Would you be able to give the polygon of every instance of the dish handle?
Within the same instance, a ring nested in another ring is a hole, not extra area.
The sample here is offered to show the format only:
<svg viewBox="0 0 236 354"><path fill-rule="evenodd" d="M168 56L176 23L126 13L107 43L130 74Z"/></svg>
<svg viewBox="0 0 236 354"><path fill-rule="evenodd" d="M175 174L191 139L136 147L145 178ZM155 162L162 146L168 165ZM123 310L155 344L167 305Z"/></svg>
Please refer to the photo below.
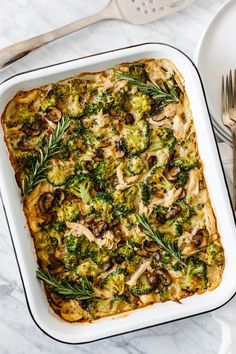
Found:
<svg viewBox="0 0 236 354"><path fill-rule="evenodd" d="M217 310L213 313L213 318L220 324L221 328L221 346L218 354L235 354L236 352L236 298L232 299L228 304Z"/></svg>

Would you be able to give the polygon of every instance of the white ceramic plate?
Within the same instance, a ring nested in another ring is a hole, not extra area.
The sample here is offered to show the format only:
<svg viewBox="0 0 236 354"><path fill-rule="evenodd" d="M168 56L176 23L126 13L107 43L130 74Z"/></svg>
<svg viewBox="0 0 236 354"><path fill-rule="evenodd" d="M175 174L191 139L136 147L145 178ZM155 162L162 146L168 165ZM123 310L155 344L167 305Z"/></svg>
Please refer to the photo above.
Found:
<svg viewBox="0 0 236 354"><path fill-rule="evenodd" d="M230 130L222 124L221 117L221 80L223 74L228 74L230 69L236 69L236 44L235 40L236 36L236 0L228 0L217 13L207 28L201 40L195 55L195 61L202 77L207 96L210 111L213 118L213 123L217 128L226 143L227 142L232 141Z"/></svg>
<svg viewBox="0 0 236 354"><path fill-rule="evenodd" d="M80 72L99 71L117 64L147 58L166 58L172 60L183 75L193 114L200 154L203 162L206 181L217 219L225 254L226 262L221 284L213 291L199 295L195 295L182 300L182 305L170 301L154 305L125 314L106 318L90 323L77 323L73 324L63 321L50 310L42 284L35 277L37 265L33 244L22 208L20 192L15 180L14 172L9 160L9 156L4 142L2 126L0 130L0 188L9 228L19 268L23 283L29 310L35 322L45 333L58 340L69 343L82 343L150 326L167 322L209 311L226 303L236 292L236 279L235 275L236 263L236 248L235 223L219 155L214 137L202 84L196 68L189 58L175 48L162 44L151 43L122 49L75 60L21 74L13 77L0 85L0 116L8 101L20 90L27 90L72 76Z"/></svg>

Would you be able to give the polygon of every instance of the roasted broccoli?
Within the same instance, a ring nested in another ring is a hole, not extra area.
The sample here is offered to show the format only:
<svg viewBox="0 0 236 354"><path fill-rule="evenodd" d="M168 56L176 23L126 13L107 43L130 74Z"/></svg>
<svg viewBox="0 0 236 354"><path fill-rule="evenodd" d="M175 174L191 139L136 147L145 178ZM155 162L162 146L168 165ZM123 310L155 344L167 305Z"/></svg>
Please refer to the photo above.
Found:
<svg viewBox="0 0 236 354"><path fill-rule="evenodd" d="M158 279L156 283L157 284L152 285L150 284L146 275L144 273L138 280L136 286L132 287L129 288L129 291L132 295L139 296L151 293L152 292L157 288L159 284Z"/></svg>
<svg viewBox="0 0 236 354"><path fill-rule="evenodd" d="M137 121L138 121L143 118L144 115L149 113L151 109L151 100L149 96L143 93L139 92L137 92L134 96L133 94L130 104L131 104L130 111L135 117Z"/></svg>
<svg viewBox="0 0 236 354"><path fill-rule="evenodd" d="M108 274L101 284L101 288L103 288L109 291L111 295L121 295L124 293L125 285L125 271L123 268L119 268L119 269L113 272Z"/></svg>
<svg viewBox="0 0 236 354"><path fill-rule="evenodd" d="M162 149L167 147L170 151L172 151L174 147L176 142L176 138L175 137L172 129L168 128L160 128L154 131L151 137L151 141L150 146L151 151L154 151Z"/></svg>
<svg viewBox="0 0 236 354"><path fill-rule="evenodd" d="M137 198L137 193L138 189L137 186L133 186L123 191L119 190L115 190L113 194L113 197L115 208L118 214L119 215L123 217L132 212L134 208L134 203L136 196Z"/></svg>
<svg viewBox="0 0 236 354"><path fill-rule="evenodd" d="M188 160L175 159L171 164L176 167L180 167L181 170L187 172L197 167L199 167L199 162L194 160L190 160L186 161Z"/></svg>
<svg viewBox="0 0 236 354"><path fill-rule="evenodd" d="M100 161L102 162L98 162L94 170L94 175L102 180L106 181L112 178L116 175L116 163L112 161L108 162L106 161Z"/></svg>
<svg viewBox="0 0 236 354"><path fill-rule="evenodd" d="M150 139L150 132L149 125L147 121L142 120L138 122L136 123L138 124L126 126L125 136L124 140L124 144L127 152L130 156L137 155L141 154L143 152L148 148Z"/></svg>
<svg viewBox="0 0 236 354"><path fill-rule="evenodd" d="M65 239L66 248L68 253L77 253L79 241L79 238L75 237L72 235L68 235Z"/></svg>
<svg viewBox="0 0 236 354"><path fill-rule="evenodd" d="M58 88L54 88L48 92L47 96L42 99L44 100L41 100L40 105L43 112L44 112L51 106L55 106L57 105L59 100L62 98L63 94Z"/></svg>
<svg viewBox="0 0 236 354"><path fill-rule="evenodd" d="M149 188L147 184L143 182L142 181L139 185L139 187L141 199L144 205L148 205L150 198L150 192Z"/></svg>
<svg viewBox="0 0 236 354"><path fill-rule="evenodd" d="M110 194L106 192L98 192L92 201L91 204L93 211L97 216L102 218L105 221L109 223L113 220L114 217L113 212L112 198Z"/></svg>
<svg viewBox="0 0 236 354"><path fill-rule="evenodd" d="M176 182L179 188L180 187L184 187L186 184L188 180L188 173L184 171L182 172L180 172L177 176L177 178Z"/></svg>
<svg viewBox="0 0 236 354"><path fill-rule="evenodd" d="M79 219L80 215L80 210L79 206L75 203L70 203L66 201L58 208L55 208L56 214L57 212L57 221L59 222L76 221Z"/></svg>
<svg viewBox="0 0 236 354"><path fill-rule="evenodd" d="M217 242L211 244L207 247L206 258L206 262L209 266L210 265L214 263L219 264L217 265L222 265L224 261L224 257L223 253L222 248Z"/></svg>
<svg viewBox="0 0 236 354"><path fill-rule="evenodd" d="M206 263L198 259L196 259L192 257L189 261L187 270L182 282L182 288L186 290L192 292L190 291L204 290L207 286L207 268Z"/></svg>
<svg viewBox="0 0 236 354"><path fill-rule="evenodd" d="M89 247L89 249L88 254L92 261L97 264L100 265L108 263L110 259L111 255L111 251L108 249L104 247L98 247L96 244L92 243L91 243Z"/></svg>
<svg viewBox="0 0 236 354"><path fill-rule="evenodd" d="M115 257L120 256L125 260L131 260L134 256L135 254L134 249L132 245L128 243L123 246L118 248L115 252Z"/></svg>
<svg viewBox="0 0 236 354"><path fill-rule="evenodd" d="M67 191L68 191L77 197L83 200L84 203L89 203L91 199L92 198L90 193L93 186L93 184L92 180L88 175L84 174L80 174L72 177L68 180L66 187Z"/></svg>
<svg viewBox="0 0 236 354"><path fill-rule="evenodd" d="M127 171L125 171L128 176L137 175L138 175L146 171L147 170L146 165L142 159L141 157L137 156L134 156L130 157L128 162Z"/></svg>
<svg viewBox="0 0 236 354"><path fill-rule="evenodd" d="M74 271L76 268L78 262L78 258L76 254L71 254L69 253L65 255L63 260L66 272L67 271Z"/></svg>

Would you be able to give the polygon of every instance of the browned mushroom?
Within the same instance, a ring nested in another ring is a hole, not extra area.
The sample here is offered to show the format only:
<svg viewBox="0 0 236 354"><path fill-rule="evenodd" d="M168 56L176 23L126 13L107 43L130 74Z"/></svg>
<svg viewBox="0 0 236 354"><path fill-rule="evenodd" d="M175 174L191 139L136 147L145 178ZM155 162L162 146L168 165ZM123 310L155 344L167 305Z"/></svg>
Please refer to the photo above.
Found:
<svg viewBox="0 0 236 354"><path fill-rule="evenodd" d="M181 200L185 198L186 196L186 191L187 190L183 189L181 194L180 195L178 199Z"/></svg>
<svg viewBox="0 0 236 354"><path fill-rule="evenodd" d="M31 151L36 149L36 148L29 140L28 141L26 137L23 137L18 143L17 145L20 150L23 151Z"/></svg>
<svg viewBox="0 0 236 354"><path fill-rule="evenodd" d="M162 268L157 270L157 275L158 273L161 279L161 282L163 286L168 286L172 283L172 279L169 273L166 269Z"/></svg>
<svg viewBox="0 0 236 354"><path fill-rule="evenodd" d="M168 178L168 180L172 181L176 179L177 176L181 171L179 167L173 167L170 169L168 169L164 171L164 175Z"/></svg>
<svg viewBox="0 0 236 354"><path fill-rule="evenodd" d="M40 211L44 214L48 213L52 207L54 202L54 195L51 193L45 193L40 196L38 203Z"/></svg>
<svg viewBox="0 0 236 354"><path fill-rule="evenodd" d="M200 229L194 234L196 235L193 235L192 241L195 247L198 248L199 248L206 245L206 241L209 235L208 234L207 230L205 229Z"/></svg>
<svg viewBox="0 0 236 354"><path fill-rule="evenodd" d="M65 194L63 189L59 188L57 188L54 192L54 200L55 202L59 202L59 203L64 201L65 197Z"/></svg>
<svg viewBox="0 0 236 354"><path fill-rule="evenodd" d="M56 107L50 106L47 110L46 115L45 113L45 118L49 120L54 123L58 122L62 117L62 112Z"/></svg>
<svg viewBox="0 0 236 354"><path fill-rule="evenodd" d="M148 280L150 284L151 285L156 287L156 288L160 285L161 281L161 280L158 274L154 273L153 274L149 274L148 276Z"/></svg>
<svg viewBox="0 0 236 354"><path fill-rule="evenodd" d="M99 237L105 232L109 230L109 226L106 222L102 221L101 222L97 224L97 225L92 228L92 231L95 237Z"/></svg>
<svg viewBox="0 0 236 354"><path fill-rule="evenodd" d="M148 160L148 166L150 170L155 164L156 166L157 161L157 157L153 155L149 157Z"/></svg>
<svg viewBox="0 0 236 354"><path fill-rule="evenodd" d="M182 210L181 206L179 205L175 205L171 207L168 217L171 218L172 218L179 214Z"/></svg>
<svg viewBox="0 0 236 354"><path fill-rule="evenodd" d="M125 123L126 125L130 125L134 124L135 120L134 116L132 115L134 114L128 113L127 113L125 117Z"/></svg>
<svg viewBox="0 0 236 354"><path fill-rule="evenodd" d="M143 244L144 249L148 252L150 253L154 253L158 251L159 249L159 248L156 242L154 241L149 241L145 240Z"/></svg>
<svg viewBox="0 0 236 354"><path fill-rule="evenodd" d="M39 126L38 124L34 124L32 125L28 123L24 123L21 129L27 136L29 136L34 137L40 135L41 131L40 132Z"/></svg>

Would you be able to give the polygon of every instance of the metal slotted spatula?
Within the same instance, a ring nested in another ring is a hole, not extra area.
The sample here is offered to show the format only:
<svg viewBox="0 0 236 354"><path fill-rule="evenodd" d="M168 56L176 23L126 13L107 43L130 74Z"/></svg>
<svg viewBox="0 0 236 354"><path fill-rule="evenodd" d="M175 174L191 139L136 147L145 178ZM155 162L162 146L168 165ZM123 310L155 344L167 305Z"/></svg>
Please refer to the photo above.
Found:
<svg viewBox="0 0 236 354"><path fill-rule="evenodd" d="M76 21L52 31L9 46L0 50L0 71L22 58L34 50L44 45L96 22L107 19L113 19L122 20L132 24L139 25L149 23L168 15L183 9L196 1L197 0L110 0L106 8L104 8L101 12Z"/></svg>

